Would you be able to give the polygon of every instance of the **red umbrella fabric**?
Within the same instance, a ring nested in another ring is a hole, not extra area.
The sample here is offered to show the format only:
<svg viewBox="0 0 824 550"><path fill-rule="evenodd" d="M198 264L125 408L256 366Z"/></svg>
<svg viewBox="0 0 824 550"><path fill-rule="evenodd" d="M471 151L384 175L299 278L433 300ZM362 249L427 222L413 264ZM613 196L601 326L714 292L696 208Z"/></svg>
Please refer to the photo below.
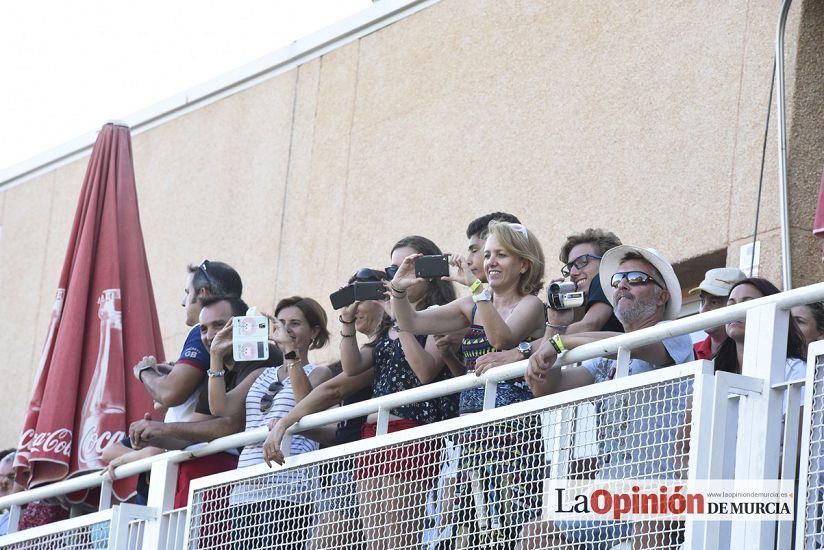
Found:
<svg viewBox="0 0 824 550"><path fill-rule="evenodd" d="M110 123L103 126L95 143L84 180L43 349L15 463L17 478L29 488L102 468L101 456L102 450L124 437L130 423L152 409L151 397L131 374L131 367L145 355L164 356L152 287L144 247L139 217L129 127ZM118 498L126 498L134 492L136 477L114 485Z"/></svg>
<svg viewBox="0 0 824 550"><path fill-rule="evenodd" d="M824 237L824 172L822 172L822 176L819 193L813 228L813 234L818 237Z"/></svg>

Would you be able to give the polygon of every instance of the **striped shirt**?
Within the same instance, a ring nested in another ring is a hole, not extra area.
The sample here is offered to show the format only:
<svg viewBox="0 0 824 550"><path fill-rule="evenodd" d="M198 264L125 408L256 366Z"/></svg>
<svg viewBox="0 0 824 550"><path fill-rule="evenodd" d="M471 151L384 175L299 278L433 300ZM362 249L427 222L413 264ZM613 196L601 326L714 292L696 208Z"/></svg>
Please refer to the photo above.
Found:
<svg viewBox="0 0 824 550"><path fill-rule="evenodd" d="M265 485L239 485L234 488L231 500L233 504L251 502L271 499L288 500L294 502L306 502L311 498L314 488L307 475L308 470L304 469L300 471L288 470L276 470L270 475L265 477ZM283 418L295 407L296 401L290 377L286 377L282 382L283 387L274 397L271 407L265 412L261 412L260 407L261 399L266 395L271 395L267 388L278 379L279 366L266 368L251 386L246 397L246 432L268 425L270 421ZM262 442L244 446L239 459L238 468L259 464L263 462ZM291 456L316 450L320 447L316 442L297 434L292 437ZM316 367L313 363L302 367L308 376Z"/></svg>

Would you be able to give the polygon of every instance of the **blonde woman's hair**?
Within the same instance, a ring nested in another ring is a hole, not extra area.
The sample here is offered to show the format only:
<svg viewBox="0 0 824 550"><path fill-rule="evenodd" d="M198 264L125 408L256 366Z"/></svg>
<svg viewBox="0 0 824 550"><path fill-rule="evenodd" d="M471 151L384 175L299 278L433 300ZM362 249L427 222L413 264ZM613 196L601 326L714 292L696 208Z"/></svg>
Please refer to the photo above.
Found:
<svg viewBox="0 0 824 550"><path fill-rule="evenodd" d="M526 271L521 275L518 285L518 291L520 295L537 294L542 287L545 262L542 248L535 235L524 226L520 224L501 222L493 220L489 224L489 236L495 235L503 248L513 255L526 261L528 265Z"/></svg>

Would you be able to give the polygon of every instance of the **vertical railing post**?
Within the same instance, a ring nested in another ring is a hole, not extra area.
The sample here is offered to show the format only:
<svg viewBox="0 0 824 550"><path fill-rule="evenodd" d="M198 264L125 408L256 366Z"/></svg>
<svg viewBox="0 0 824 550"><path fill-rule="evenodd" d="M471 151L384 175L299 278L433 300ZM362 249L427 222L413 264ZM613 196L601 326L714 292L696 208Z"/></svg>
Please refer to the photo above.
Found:
<svg viewBox="0 0 824 550"><path fill-rule="evenodd" d="M144 532L142 548L146 550L161 550L165 541L167 527L164 513L174 508L174 500L177 484L178 463L167 460L162 460L152 464L150 489L147 501L147 506L155 510L155 521L147 521Z"/></svg>
<svg viewBox="0 0 824 550"><path fill-rule="evenodd" d="M484 388L484 397L483 410L494 409L496 405L498 382L493 380L486 380Z"/></svg>
<svg viewBox="0 0 824 550"><path fill-rule="evenodd" d="M102 511L111 508L112 494L112 481L105 477L100 486L99 506L97 510Z"/></svg>
<svg viewBox="0 0 824 550"><path fill-rule="evenodd" d="M740 403L740 415L742 419L758 419L739 423L735 478L744 480L777 479L779 463L778 449L781 438L783 392L772 389L771 385L784 382L789 315L788 311L779 309L774 303L748 310L746 321L745 347L743 357L742 374L763 380L766 386L761 394L751 394ZM753 523L747 522L733 522L731 536L732 548L744 550L764 550L774 548L776 523L767 521Z"/></svg>
<svg viewBox="0 0 824 550"><path fill-rule="evenodd" d="M11 533L18 531L19 521L22 514L22 506L18 505L11 505L9 513L8 528L7 532Z"/></svg>
<svg viewBox="0 0 824 550"><path fill-rule="evenodd" d="M378 414L376 426L376 434L377 436L386 434L388 432L389 416L389 409L381 406L378 410Z"/></svg>
<svg viewBox="0 0 824 550"><path fill-rule="evenodd" d="M289 457L291 454L292 442L293 436L290 431L286 431L283 438L281 442L281 450L284 458Z"/></svg>
<svg viewBox="0 0 824 550"><path fill-rule="evenodd" d="M625 347L621 346L618 350L616 358L616 370L614 378L622 378L629 375L629 369L631 358L631 350Z"/></svg>

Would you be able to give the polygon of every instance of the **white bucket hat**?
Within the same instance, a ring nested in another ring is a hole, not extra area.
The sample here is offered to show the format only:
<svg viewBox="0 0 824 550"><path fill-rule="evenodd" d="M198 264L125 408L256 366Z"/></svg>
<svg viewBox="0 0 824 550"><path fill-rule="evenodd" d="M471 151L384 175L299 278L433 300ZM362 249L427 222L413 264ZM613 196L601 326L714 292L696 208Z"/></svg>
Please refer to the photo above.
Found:
<svg viewBox="0 0 824 550"><path fill-rule="evenodd" d="M707 271L704 279L699 286L689 291L689 295L699 291L703 291L714 296L723 297L728 297L733 286L746 278L744 272L737 268L732 268L727 267L712 269Z"/></svg>
<svg viewBox="0 0 824 550"><path fill-rule="evenodd" d="M619 271L618 267L624 257L629 253L636 253L640 255L648 262L656 268L663 278L663 281L670 296L665 308L664 319L670 320L676 319L681 308L682 300L680 283L669 261L652 248L645 248L629 245L620 245L609 250L604 254L600 264L599 275L602 288L611 305L615 306L613 294L614 290L611 285L611 279L613 274Z"/></svg>

